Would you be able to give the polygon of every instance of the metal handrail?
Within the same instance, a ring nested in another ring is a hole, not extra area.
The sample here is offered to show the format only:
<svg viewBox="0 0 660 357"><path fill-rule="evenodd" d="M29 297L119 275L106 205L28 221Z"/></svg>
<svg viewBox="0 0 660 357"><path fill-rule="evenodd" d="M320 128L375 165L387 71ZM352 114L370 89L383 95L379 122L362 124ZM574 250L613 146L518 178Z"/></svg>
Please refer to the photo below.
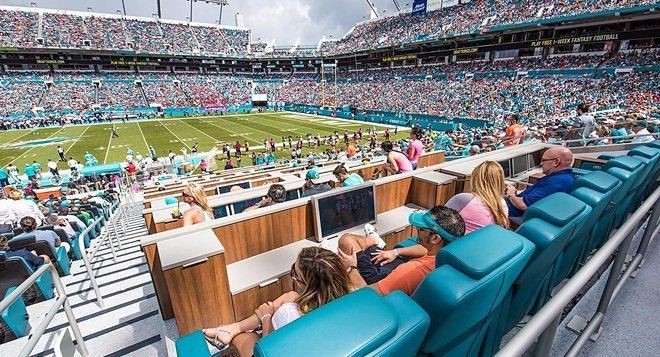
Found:
<svg viewBox="0 0 660 357"><path fill-rule="evenodd" d="M630 143L630 141L636 137L650 136L654 138L660 137L660 133L650 133L648 134L644 134L638 135L634 134L623 136L611 136L605 137L589 138L585 138L565 140L560 140L547 144L553 144L551 145L560 144L583 142L596 141L604 139L615 139L619 140L626 141L626 143Z"/></svg>
<svg viewBox="0 0 660 357"><path fill-rule="evenodd" d="M98 304L101 308L105 307L101 292L96 281L93 270L91 266L91 262L94 258L99 250L106 240L110 246L114 261L116 262L117 258L112 235L109 229L115 230L115 238L119 241L118 237L116 235L116 227L114 222L118 216L116 209L109 219L105 237L99 239L94 249L91 253L88 253L84 243L84 239L89 233L93 229L105 218L100 217L84 230L80 234L78 237L78 245L80 248L82 257L86 272L96 296ZM111 213L120 203L116 203L110 207Z"/></svg>
<svg viewBox="0 0 660 357"><path fill-rule="evenodd" d="M546 356L549 352L563 310L598 271L610 258L613 253L618 250L608 281L597 311L592 319L566 355L573 356L580 351L591 335L600 325L607 309L629 275L628 270L619 278L628 250L636 229L649 210L654 208L634 261L627 267L632 273L638 266L645 253L656 227L657 221L660 216L660 188L656 188L652 195L644 202L592 257L526 324L495 356L522 356L534 343L539 338L536 348L535 355Z"/></svg>
<svg viewBox="0 0 660 357"><path fill-rule="evenodd" d="M32 274L10 294L0 301L0 312L5 310L36 282L37 279L47 272L51 274L54 285L59 297L55 300L55 304L51 308L31 335L26 344L18 354L19 357L25 357L29 356L36 345L61 307L63 308L80 350L81 356L88 356L89 353L74 315L67 296L59 276L54 266L50 263L43 265Z"/></svg>

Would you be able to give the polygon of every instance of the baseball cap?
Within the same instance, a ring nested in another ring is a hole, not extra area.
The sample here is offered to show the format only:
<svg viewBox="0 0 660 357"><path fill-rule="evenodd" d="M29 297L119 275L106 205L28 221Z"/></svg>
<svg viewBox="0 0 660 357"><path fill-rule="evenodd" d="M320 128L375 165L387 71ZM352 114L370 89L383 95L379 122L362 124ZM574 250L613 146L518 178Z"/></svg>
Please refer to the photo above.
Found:
<svg viewBox="0 0 660 357"><path fill-rule="evenodd" d="M61 202L61 206L65 207L69 207L70 205L70 204L68 200L64 200Z"/></svg>
<svg viewBox="0 0 660 357"><path fill-rule="evenodd" d="M306 175L306 179L308 179L312 181L312 183L316 184L325 182L325 180L322 180L320 175L316 169L311 169L307 171Z"/></svg>
<svg viewBox="0 0 660 357"><path fill-rule="evenodd" d="M409 223L413 226L417 228L424 229L428 230L441 236L445 241L450 242L454 241L459 238L453 235L448 232L437 223L429 211L422 211L420 212L414 212L409 215Z"/></svg>

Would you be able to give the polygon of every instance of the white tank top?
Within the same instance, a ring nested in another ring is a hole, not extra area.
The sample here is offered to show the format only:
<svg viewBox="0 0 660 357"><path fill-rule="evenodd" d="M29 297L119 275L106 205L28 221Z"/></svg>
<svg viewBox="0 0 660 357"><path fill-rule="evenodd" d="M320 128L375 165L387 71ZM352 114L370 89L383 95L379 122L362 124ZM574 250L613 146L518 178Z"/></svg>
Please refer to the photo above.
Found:
<svg viewBox="0 0 660 357"><path fill-rule="evenodd" d="M210 212L204 210L200 207L196 205L194 205L193 208L198 210L199 212L203 214L204 218L204 222L209 222L213 220L212 216L211 216Z"/></svg>

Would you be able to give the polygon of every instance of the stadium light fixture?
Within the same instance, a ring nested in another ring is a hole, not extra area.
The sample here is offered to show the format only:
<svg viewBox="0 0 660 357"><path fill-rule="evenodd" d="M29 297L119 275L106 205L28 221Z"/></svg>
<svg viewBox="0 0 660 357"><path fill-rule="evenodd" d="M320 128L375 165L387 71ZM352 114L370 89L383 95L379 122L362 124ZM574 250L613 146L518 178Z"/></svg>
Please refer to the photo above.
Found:
<svg viewBox="0 0 660 357"><path fill-rule="evenodd" d="M36 8L37 6L38 5L34 2L32 2L30 3L31 7Z"/></svg>
<svg viewBox="0 0 660 357"><path fill-rule="evenodd" d="M122 4L122 5L124 16L126 16L126 12L125 1L123 0L121 0Z"/></svg>
<svg viewBox="0 0 660 357"><path fill-rule="evenodd" d="M89 12L93 12L93 8L91 7L87 7L87 11Z"/></svg>

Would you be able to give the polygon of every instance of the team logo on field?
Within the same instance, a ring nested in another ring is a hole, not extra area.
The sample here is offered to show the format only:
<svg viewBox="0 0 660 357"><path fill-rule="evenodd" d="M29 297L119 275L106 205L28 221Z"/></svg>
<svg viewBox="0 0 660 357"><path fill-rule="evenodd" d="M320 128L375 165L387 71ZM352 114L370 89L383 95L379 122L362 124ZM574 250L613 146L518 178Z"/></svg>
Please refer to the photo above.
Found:
<svg viewBox="0 0 660 357"><path fill-rule="evenodd" d="M35 140L23 141L5 144L2 147L7 149L12 148L29 148L49 145L63 143L71 140L70 138L64 137L55 137L51 138L41 139Z"/></svg>

